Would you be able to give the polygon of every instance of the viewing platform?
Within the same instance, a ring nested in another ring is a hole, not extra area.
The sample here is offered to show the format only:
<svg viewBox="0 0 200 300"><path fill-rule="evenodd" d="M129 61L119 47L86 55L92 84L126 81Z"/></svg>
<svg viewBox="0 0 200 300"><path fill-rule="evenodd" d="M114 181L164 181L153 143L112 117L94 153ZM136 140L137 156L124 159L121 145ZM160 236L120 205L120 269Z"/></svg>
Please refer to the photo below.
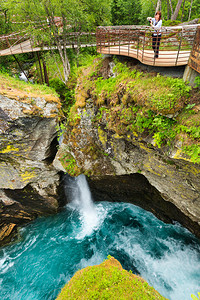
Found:
<svg viewBox="0 0 200 300"><path fill-rule="evenodd" d="M147 65L168 67L173 66L180 66L187 65L193 46L195 38L199 27L200 30L200 24L195 25L190 25L170 27L162 27L162 34L161 38L158 58L154 58L154 52L152 48L152 34L155 31L149 26L116 26L98 27L96 32L97 46L97 52L104 54L122 55L131 57L137 59L142 63Z"/></svg>
<svg viewBox="0 0 200 300"><path fill-rule="evenodd" d="M200 42L200 24L196 24L194 25L190 25L167 27L162 27L162 34L160 42L159 55L158 59L154 57L154 52L152 48L152 35L155 31L149 26L141 26L137 25L125 26L115 26L97 27L96 32L69 32L64 35L59 35L61 47L66 48L88 47L95 46L98 53L128 56L137 59L142 63L147 65L168 67L173 66L181 66L191 64L194 69L198 72L200 72L200 50L199 46ZM35 37L28 35L25 31L17 33L14 33L7 35L0 36L0 56L13 55L23 53L45 51L52 49L58 49L52 38L51 44L49 45L40 40L36 41Z"/></svg>

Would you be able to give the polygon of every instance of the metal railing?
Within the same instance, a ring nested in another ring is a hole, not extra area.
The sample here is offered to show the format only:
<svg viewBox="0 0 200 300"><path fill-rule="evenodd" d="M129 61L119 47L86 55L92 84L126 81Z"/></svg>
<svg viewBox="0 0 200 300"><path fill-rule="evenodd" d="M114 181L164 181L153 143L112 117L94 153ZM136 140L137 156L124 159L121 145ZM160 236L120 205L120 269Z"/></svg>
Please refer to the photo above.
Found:
<svg viewBox="0 0 200 300"><path fill-rule="evenodd" d="M191 25L171 27L162 27L162 33L159 50L159 57L158 59L154 57L154 52L152 48L152 35L155 31L149 26L140 26L135 25L131 26L114 26L98 27L96 32L97 44L97 52L108 54L125 55L135 57L143 63L150 65L160 65L165 66L182 65L187 64L192 49L196 34L199 25Z"/></svg>
<svg viewBox="0 0 200 300"><path fill-rule="evenodd" d="M7 35L0 36L0 56L31 52L52 49L56 49L56 45L53 34L52 34L50 42L44 42L42 37L38 38L30 35L24 32L14 33ZM96 34L92 32L68 32L67 34L63 34L59 35L59 42L61 45L61 47L71 48L82 47L87 47L96 46Z"/></svg>
<svg viewBox="0 0 200 300"><path fill-rule="evenodd" d="M190 57L188 65L193 69L199 73L200 73L200 27L198 27L195 38L193 46Z"/></svg>
<svg viewBox="0 0 200 300"><path fill-rule="evenodd" d="M114 26L98 27L96 33L92 32L69 32L65 35L62 33L59 38L62 47L72 48L96 46L98 52L108 54L124 55L133 57L148 65L165 66L170 66L187 65L189 60L189 65L198 72L200 72L200 45L200 24L192 25L169 27L162 27L162 34L159 49L159 58L154 58L154 52L152 48L152 34L154 31L151 27L147 26L132 25L130 26ZM34 38L23 31L23 32L0 36L0 55L8 55L20 53L25 53L33 51L48 50L51 48L56 48L56 43L44 43L42 38L38 39ZM51 41L54 38L52 34Z"/></svg>

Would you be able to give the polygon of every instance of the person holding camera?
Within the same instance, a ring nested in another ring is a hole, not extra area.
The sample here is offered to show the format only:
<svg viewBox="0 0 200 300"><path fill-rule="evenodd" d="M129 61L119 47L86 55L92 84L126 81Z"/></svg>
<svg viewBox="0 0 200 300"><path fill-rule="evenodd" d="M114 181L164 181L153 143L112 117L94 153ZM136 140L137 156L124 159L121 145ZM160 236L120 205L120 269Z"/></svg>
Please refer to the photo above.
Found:
<svg viewBox="0 0 200 300"><path fill-rule="evenodd" d="M161 38L161 25L162 27L161 12L159 11L157 11L154 18L148 17L147 20L149 21L151 26L154 30L153 34L152 35L152 47L154 51L154 58L158 58L160 42Z"/></svg>

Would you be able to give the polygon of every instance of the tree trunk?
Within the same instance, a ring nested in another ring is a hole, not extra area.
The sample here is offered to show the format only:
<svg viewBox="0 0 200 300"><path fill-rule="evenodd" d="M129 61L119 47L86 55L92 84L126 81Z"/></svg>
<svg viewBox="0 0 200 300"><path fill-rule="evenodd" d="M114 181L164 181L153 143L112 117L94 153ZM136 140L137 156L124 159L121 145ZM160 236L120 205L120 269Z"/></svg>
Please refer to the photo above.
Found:
<svg viewBox="0 0 200 300"><path fill-rule="evenodd" d="M193 0L191 0L191 3L189 12L188 21L190 21L191 13L192 8Z"/></svg>
<svg viewBox="0 0 200 300"><path fill-rule="evenodd" d="M181 22L183 22L183 18L185 5L185 0L184 0L183 5L181 18Z"/></svg>
<svg viewBox="0 0 200 300"><path fill-rule="evenodd" d="M63 66L64 80L62 78L62 81L66 84L68 80L70 73L70 65L69 60L67 55L66 46L66 26L63 26L63 33L64 33L62 37L59 36L58 29L55 23L54 15L53 17L50 13L47 5L45 5L45 9L48 17L49 23L53 33L53 43L52 41L50 42L52 46L55 43L58 50L59 55ZM63 21L64 25L66 24L64 16L63 17ZM52 39L52 36L50 36L50 39ZM64 40L63 38L64 36Z"/></svg>
<svg viewBox="0 0 200 300"><path fill-rule="evenodd" d="M160 5L161 0L159 0L157 1L156 12L159 11Z"/></svg>
<svg viewBox="0 0 200 300"><path fill-rule="evenodd" d="M181 7L182 1L184 0L178 0L178 2L174 13L171 18L172 21L176 20L180 9Z"/></svg>
<svg viewBox="0 0 200 300"><path fill-rule="evenodd" d="M170 7L169 0L167 0L167 20L171 19L170 18Z"/></svg>
<svg viewBox="0 0 200 300"><path fill-rule="evenodd" d="M173 8L171 0L169 0L171 11L171 15L173 15Z"/></svg>

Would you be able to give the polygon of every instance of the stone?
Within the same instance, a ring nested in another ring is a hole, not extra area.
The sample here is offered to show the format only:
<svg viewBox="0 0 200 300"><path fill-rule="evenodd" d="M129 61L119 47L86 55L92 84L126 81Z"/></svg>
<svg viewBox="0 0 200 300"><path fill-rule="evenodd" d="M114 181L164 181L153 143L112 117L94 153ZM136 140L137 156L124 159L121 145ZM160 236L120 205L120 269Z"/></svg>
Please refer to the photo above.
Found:
<svg viewBox="0 0 200 300"><path fill-rule="evenodd" d="M197 236L200 237L200 165L193 163L186 158L181 150L181 144L178 140L170 152L168 147L161 149L154 146L153 141L148 142L146 137L133 132L123 134L119 134L113 129L108 130L105 116L106 112L102 115L101 120L93 122L98 111L98 107L90 101L89 106L78 109L79 123L74 125L70 124L64 135L63 143L55 158L54 163L59 167L58 160L62 166L60 170L64 168L66 172L74 171L69 175L76 176L83 173L90 176L90 186L93 187L93 193L97 195L99 190L103 193L109 194L108 200L113 198L111 194L118 190L118 183L121 190L126 190L121 176L130 176L130 182L132 182L131 176L137 174L137 176L143 175L148 182L158 193L152 198L148 196L149 202L147 206L145 200L140 201L134 197L134 190L129 187L130 197L123 197L121 198L150 210L159 217L168 221L177 221L187 228ZM68 152L73 158L73 165L69 163L69 159L63 163L63 158ZM102 189L101 182L105 182ZM111 189L111 182L113 186Z"/></svg>
<svg viewBox="0 0 200 300"><path fill-rule="evenodd" d="M59 98L52 102L44 97L26 98L9 97L4 95L0 95L0 220L0 243L1 245L8 240L11 233L16 231L17 227L34 219L40 215L46 215L57 212L63 196L60 186L60 172L53 167L52 162L55 156L57 149L57 133L58 117L60 106ZM62 195L59 200L59 189Z"/></svg>

